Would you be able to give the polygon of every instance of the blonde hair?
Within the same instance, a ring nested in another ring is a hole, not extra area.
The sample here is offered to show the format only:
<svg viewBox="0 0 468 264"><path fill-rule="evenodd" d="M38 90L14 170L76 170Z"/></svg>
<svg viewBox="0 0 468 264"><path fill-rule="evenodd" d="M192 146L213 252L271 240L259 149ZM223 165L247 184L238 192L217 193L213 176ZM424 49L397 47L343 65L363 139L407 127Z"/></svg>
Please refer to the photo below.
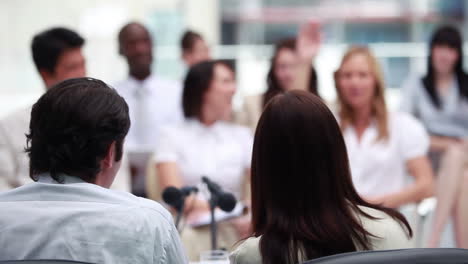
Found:
<svg viewBox="0 0 468 264"><path fill-rule="evenodd" d="M340 71L344 63L354 56L359 55L365 56L369 65L376 84L375 86L374 95L371 107L371 115L377 120L378 135L376 141L382 140L386 141L389 137L388 126L388 113L386 108L386 104L384 96L384 90L385 88L383 76L378 62L369 49L365 47L358 46L350 47L343 57L339 69L334 73L335 86L338 96L339 114L342 132L355 121L354 119L354 111L352 107L345 102L341 93L338 80Z"/></svg>

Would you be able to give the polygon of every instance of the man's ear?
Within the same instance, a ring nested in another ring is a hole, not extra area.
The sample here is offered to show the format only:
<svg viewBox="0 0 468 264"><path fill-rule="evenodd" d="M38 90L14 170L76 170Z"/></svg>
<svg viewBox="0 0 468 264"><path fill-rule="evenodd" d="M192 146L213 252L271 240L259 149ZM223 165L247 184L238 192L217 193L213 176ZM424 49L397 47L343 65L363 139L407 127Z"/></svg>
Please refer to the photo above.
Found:
<svg viewBox="0 0 468 264"><path fill-rule="evenodd" d="M102 161L102 169L107 169L112 168L115 162L116 150L116 143L114 140L110 145L108 149L107 153L105 157Z"/></svg>
<svg viewBox="0 0 468 264"><path fill-rule="evenodd" d="M186 51L182 51L181 55L181 59L184 61L186 61L187 57L187 55Z"/></svg>

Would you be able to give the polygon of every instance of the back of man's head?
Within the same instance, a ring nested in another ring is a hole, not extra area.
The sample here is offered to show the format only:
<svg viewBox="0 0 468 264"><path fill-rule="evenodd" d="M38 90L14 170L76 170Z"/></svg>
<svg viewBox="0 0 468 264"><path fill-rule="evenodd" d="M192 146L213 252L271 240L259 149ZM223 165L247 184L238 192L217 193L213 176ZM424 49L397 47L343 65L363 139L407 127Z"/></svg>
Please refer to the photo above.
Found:
<svg viewBox="0 0 468 264"><path fill-rule="evenodd" d="M30 129L27 139L28 143L26 150L30 159L30 175L33 180L37 180L37 174L48 173L58 182L62 182L61 173L76 176L90 183L96 183L96 176L103 171L102 161L111 155L116 162L120 161L122 157L124 139L130 127L129 111L125 100L112 88L100 80L89 78L76 78L61 82L50 88L34 105L31 114Z"/></svg>
<svg viewBox="0 0 468 264"><path fill-rule="evenodd" d="M33 60L37 69L48 86L69 78L84 77L85 73L84 57L81 53L81 49L84 45L85 41L79 34L69 29L60 27L56 27L42 32L34 36L31 45Z"/></svg>

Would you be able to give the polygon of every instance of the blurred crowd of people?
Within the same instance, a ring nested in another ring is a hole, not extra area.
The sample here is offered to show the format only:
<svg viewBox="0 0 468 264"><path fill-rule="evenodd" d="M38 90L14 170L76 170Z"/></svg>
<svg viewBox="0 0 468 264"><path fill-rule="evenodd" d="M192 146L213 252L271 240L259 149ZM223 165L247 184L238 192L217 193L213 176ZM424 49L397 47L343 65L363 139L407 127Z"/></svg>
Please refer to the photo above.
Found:
<svg viewBox="0 0 468 264"><path fill-rule="evenodd" d="M180 38L181 53L187 69L183 80L166 80L153 72L152 64L157 53L153 51L155 38L143 24L136 22L126 24L116 37L120 54L128 63L128 77L112 85L128 105L131 125L124 144L122 165L111 188L160 201L162 190L167 187L198 186L203 175L209 177L235 196L245 208L239 215L219 223L219 246L232 251L239 240L250 237L235 250L231 258L236 263L291 263L316 257L361 249L382 249L412 247L411 237L416 231L398 210L416 204L429 197L436 196L437 204L429 238L422 246L439 247L441 234L449 218L453 217L456 246L468 249L468 142L468 76L463 69L463 38L454 26L441 26L433 34L430 41L426 73L422 76L410 75L401 89L401 106L399 111L388 111L386 104L384 79L378 61L368 47L351 45L344 55L337 70L333 73L337 97L335 102L326 102L320 98L314 62L322 43L319 21L312 21L300 27L297 36L279 41L276 45L267 76L259 76L268 84L265 93L244 98L242 110L233 112L232 101L236 88L235 70L229 62L212 58L209 46L201 34L189 30ZM60 82L72 78L87 77L86 60L82 52L86 40L78 33L68 28L51 28L35 35L31 44L34 63L44 83L45 91ZM32 182L28 155L24 151L30 123L31 106L12 113L0 121L0 190L5 191ZM209 212L207 197L201 192L186 199L184 213L186 227L179 233L190 260L197 260L201 251L210 249L209 227L190 225Z"/></svg>

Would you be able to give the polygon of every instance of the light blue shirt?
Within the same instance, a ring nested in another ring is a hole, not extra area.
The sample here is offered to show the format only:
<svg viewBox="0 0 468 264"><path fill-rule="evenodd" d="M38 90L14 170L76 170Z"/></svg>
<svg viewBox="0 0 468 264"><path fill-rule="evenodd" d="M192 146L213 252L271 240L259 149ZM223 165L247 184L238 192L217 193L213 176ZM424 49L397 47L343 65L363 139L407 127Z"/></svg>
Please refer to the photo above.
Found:
<svg viewBox="0 0 468 264"><path fill-rule="evenodd" d="M418 78L413 77L406 81L402 89L402 97L401 110L414 114L425 125L430 134L452 137L463 138L468 136L468 100L460 95L458 84L454 77L453 84L444 96L440 96L441 104L440 110L432 103L431 99L424 86L420 77Z"/></svg>
<svg viewBox="0 0 468 264"><path fill-rule="evenodd" d="M66 176L64 184L57 183L47 174L41 174L38 182L28 184L7 192L0 193L0 260L43 259L64 259L95 263L123 264L134 263L187 263L180 241L171 216L168 211L159 204L153 201L137 197L129 193L106 189L94 184L87 183L76 177Z"/></svg>

